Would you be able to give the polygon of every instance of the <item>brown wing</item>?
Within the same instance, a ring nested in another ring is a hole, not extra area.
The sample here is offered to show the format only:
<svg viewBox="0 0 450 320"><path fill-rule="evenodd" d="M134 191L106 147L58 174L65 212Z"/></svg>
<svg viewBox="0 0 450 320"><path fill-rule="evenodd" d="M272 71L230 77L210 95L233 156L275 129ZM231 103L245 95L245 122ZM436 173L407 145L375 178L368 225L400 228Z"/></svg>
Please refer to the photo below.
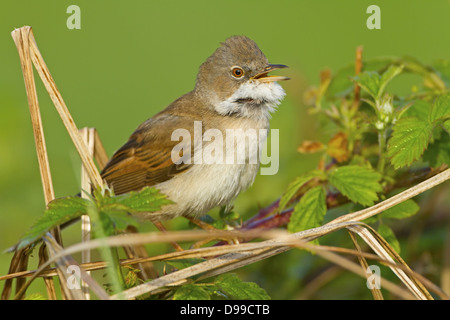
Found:
<svg viewBox="0 0 450 320"><path fill-rule="evenodd" d="M178 128L182 128L187 129L191 134L193 131L193 123L187 119L170 115L166 115L153 118L148 120L144 123L133 133L129 139L113 156L102 171L102 177L114 190L115 194L120 194L135 190L139 190L146 186L152 186L168 180L187 169L192 165L184 163L178 164L173 163L171 157L171 153L173 149L180 141L171 141L172 131ZM189 144L184 150L190 153L189 158L193 152L193 143L189 142L192 147L188 150ZM189 141L181 141L185 143Z"/></svg>

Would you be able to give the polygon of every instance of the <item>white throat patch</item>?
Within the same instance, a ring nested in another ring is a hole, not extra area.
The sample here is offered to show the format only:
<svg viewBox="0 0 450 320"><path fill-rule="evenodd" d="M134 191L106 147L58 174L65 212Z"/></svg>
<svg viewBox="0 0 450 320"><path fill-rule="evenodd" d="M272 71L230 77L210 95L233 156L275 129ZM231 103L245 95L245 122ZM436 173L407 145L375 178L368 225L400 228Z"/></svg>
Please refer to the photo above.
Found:
<svg viewBox="0 0 450 320"><path fill-rule="evenodd" d="M260 118L269 119L271 112L275 111L276 107L280 104L282 100L286 95L284 89L277 82L260 82L256 80L251 80L242 84L234 94L224 101L221 102L215 106L215 110L222 115L230 115L235 114L243 117Z"/></svg>

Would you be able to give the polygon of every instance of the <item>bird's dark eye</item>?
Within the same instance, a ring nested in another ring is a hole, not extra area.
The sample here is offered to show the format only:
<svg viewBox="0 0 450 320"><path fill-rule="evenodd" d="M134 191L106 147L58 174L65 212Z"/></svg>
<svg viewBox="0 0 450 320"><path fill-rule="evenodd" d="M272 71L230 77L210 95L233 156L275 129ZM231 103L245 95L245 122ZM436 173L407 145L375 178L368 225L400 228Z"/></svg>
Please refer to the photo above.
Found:
<svg viewBox="0 0 450 320"><path fill-rule="evenodd" d="M243 77L244 73L244 70L242 68L238 67L233 67L232 69L232 73L233 77L238 78L239 78Z"/></svg>

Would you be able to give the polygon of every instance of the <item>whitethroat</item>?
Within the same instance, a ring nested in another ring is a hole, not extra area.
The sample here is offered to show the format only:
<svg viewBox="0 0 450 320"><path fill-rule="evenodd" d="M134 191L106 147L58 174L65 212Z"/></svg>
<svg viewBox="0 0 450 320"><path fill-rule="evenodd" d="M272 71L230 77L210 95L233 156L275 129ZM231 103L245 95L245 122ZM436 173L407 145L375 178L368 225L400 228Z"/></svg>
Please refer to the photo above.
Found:
<svg viewBox="0 0 450 320"><path fill-rule="evenodd" d="M195 137L194 127L201 125L201 135L211 129L226 136L232 130L237 131L235 145L246 136L242 132L251 129L268 134L270 115L285 97L285 92L277 81L290 79L282 76L269 76L268 72L287 66L270 64L255 42L244 36L234 36L227 39L199 68L195 88L191 91L177 99L163 110L141 124L122 147L116 151L103 170L101 175L117 195L149 186L157 188L175 203L163 207L160 211L142 215L144 219L155 221L170 219L180 216L193 217L204 214L214 207L230 205L239 193L251 186L257 174L260 162L249 161L249 144L256 144L259 153L265 142L265 136L257 141L248 141L247 147L243 149L236 148L236 159L243 155L245 162L206 163L194 158L201 148L205 148L214 140ZM192 138L186 141L174 140L173 133L178 129L186 130ZM174 148L181 150L178 154L183 161L173 161Z"/></svg>

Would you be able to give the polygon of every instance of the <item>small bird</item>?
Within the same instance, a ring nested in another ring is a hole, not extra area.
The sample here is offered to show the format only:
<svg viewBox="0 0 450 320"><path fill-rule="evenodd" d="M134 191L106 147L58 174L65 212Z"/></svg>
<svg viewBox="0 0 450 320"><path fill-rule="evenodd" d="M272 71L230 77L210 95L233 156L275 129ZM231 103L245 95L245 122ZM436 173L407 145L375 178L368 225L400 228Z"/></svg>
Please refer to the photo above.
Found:
<svg viewBox="0 0 450 320"><path fill-rule="evenodd" d="M271 64L254 41L244 36L234 36L229 38L200 66L194 89L174 101L162 111L147 120L138 127L123 146L117 150L102 171L101 176L117 195L141 189L146 186L152 186L158 189L175 203L161 207L160 211L143 214L142 218L155 222L182 216L194 218L207 212L215 207L230 205L239 193L251 186L259 169L259 159L255 162L249 161L250 155L246 153L244 163L208 163L195 161L196 154L201 148L205 148L213 141L206 141L205 137L195 137L195 125L200 126L202 136L209 130L215 130L225 137L230 129L242 134L235 135L237 140L246 138L241 132L248 129L261 130L266 133L263 138L248 143L256 143L259 153L265 143L271 114L281 102L286 93L277 81L290 79L282 76L269 76L268 72L288 66ZM189 133L191 138L181 141L173 138L173 133L180 129ZM174 161L173 152L180 149L181 153L175 152L183 161ZM248 151L248 144L245 150L236 150L238 156L242 156L242 152Z"/></svg>

